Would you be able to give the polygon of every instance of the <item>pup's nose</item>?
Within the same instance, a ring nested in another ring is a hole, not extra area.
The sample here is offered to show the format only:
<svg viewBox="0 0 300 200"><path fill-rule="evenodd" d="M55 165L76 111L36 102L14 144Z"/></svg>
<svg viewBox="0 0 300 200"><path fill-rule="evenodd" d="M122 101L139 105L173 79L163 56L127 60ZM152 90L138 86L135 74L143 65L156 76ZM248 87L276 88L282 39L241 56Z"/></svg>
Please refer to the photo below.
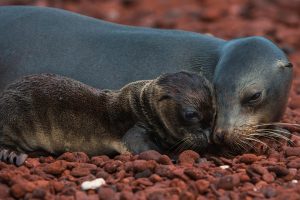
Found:
<svg viewBox="0 0 300 200"><path fill-rule="evenodd" d="M227 133L228 132L222 129L219 128L214 131L214 135L213 139L215 143L220 144L224 143L225 137L225 136Z"/></svg>

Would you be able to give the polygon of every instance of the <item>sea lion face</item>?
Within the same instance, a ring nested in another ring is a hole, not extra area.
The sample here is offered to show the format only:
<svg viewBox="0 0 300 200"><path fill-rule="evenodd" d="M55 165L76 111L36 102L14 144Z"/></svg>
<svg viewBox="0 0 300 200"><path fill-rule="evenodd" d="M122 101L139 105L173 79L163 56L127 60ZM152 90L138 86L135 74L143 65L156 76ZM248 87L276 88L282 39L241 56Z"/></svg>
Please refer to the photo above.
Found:
<svg viewBox="0 0 300 200"><path fill-rule="evenodd" d="M216 95L217 107L216 121L214 126L213 141L219 144L224 144L230 147L242 150L248 146L250 142L258 138L254 137L263 135L261 131L264 124L280 120L285 110L292 79L292 66L282 51L271 42L265 39L258 37L251 37L246 39L241 39L235 40L224 48L224 54L221 58L215 72L214 83Z"/></svg>
<svg viewBox="0 0 300 200"><path fill-rule="evenodd" d="M152 90L148 92L153 95L151 96L152 101L151 105L154 117L156 120L154 123L160 139L170 147L177 148L178 152L185 149L192 149L199 151L207 147L208 144L215 112L214 100L212 88L209 82L202 76L185 72L180 72L178 73L162 75L151 84L153 85Z"/></svg>

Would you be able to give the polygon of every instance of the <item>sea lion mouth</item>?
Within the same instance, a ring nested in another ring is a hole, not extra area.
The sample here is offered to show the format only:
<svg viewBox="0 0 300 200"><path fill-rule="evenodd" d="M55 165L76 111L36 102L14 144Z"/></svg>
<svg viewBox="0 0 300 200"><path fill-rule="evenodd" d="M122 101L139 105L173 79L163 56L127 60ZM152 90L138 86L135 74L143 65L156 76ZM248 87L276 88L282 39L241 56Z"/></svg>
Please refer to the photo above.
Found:
<svg viewBox="0 0 300 200"><path fill-rule="evenodd" d="M169 146L167 149L168 152L177 155L183 151L186 150L193 150L197 152L203 152L209 145L211 141L210 136L211 138L211 130L209 129L205 130L201 129L193 132L182 130L180 131L183 136L184 137L177 137L173 139L175 141L174 142L167 145Z"/></svg>

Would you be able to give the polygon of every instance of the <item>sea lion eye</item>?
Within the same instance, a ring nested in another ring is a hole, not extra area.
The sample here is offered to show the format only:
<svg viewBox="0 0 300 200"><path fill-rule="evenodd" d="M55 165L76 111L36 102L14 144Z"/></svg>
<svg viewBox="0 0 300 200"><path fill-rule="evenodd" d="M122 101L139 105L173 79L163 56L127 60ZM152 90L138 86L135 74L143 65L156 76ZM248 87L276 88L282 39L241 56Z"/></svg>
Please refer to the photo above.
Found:
<svg viewBox="0 0 300 200"><path fill-rule="evenodd" d="M183 117L186 122L196 123L200 121L200 117L198 112L193 108L188 108L184 109L183 113Z"/></svg>
<svg viewBox="0 0 300 200"><path fill-rule="evenodd" d="M251 104L256 103L261 99L262 93L263 92L257 92L254 94L249 98L247 103Z"/></svg>

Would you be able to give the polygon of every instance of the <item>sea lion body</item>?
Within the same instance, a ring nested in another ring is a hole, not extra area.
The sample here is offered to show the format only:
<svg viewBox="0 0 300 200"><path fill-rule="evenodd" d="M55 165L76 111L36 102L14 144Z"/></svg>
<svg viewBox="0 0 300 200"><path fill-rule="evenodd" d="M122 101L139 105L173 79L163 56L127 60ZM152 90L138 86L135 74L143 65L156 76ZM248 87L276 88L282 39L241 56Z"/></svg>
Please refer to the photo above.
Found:
<svg viewBox="0 0 300 200"><path fill-rule="evenodd" d="M133 82L116 91L99 90L69 78L51 74L44 74L27 76L9 85L4 91L0 97L0 144L2 148L24 153L58 155L67 151L75 152L79 151L86 152L89 156L105 154L109 155L131 151L138 154L141 150L147 150L147 147L161 151L165 148L161 144L170 147L185 137L197 142L197 150L204 149L208 144L207 136L211 129L214 112L213 95L212 88L207 80L201 76L185 72L163 75L154 80ZM137 143L147 137L136 138L133 142L123 138L133 128L140 124L152 133L150 140L143 142L145 148L141 149L132 144ZM185 109L196 111L200 121L187 121L182 119ZM151 140L157 138L162 141L158 144ZM150 144L156 145L150 147Z"/></svg>
<svg viewBox="0 0 300 200"><path fill-rule="evenodd" d="M205 35L190 32L174 30L165 30L119 25L58 9L23 6L0 6L0 13L0 72L0 91L9 83L16 79L25 75L44 73L52 73L70 77L97 88L114 89L119 89L130 82L141 80L153 79L164 73L169 73L187 70L200 71L196 68L204 67L212 70L204 73L213 75L213 67L218 60L209 57L217 57L218 49L226 41ZM204 59L206 63L201 63Z"/></svg>
<svg viewBox="0 0 300 200"><path fill-rule="evenodd" d="M57 9L15 6L13 7L0 7L0 90L17 78L25 75L48 72L67 76L98 88L118 89L129 82L154 78L165 72L175 72L184 70L203 74L216 87L217 108L218 112L216 118L214 128L214 139L215 143L232 145L234 141L232 136L238 137L237 130L244 132L243 125L255 125L279 120L284 113L292 79L292 68L285 54L272 42L262 37L248 37L225 41L218 38L191 32L175 30L165 30L119 25ZM251 106L246 102L256 95L264 98L261 102ZM253 83L257 83L254 88Z"/></svg>

